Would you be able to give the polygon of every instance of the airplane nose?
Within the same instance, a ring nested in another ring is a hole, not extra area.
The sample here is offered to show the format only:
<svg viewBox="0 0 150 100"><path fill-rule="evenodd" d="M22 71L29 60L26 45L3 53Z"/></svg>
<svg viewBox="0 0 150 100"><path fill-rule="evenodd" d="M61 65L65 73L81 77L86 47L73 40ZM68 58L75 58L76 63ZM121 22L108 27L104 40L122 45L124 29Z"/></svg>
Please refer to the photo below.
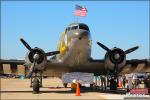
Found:
<svg viewBox="0 0 150 100"><path fill-rule="evenodd" d="M89 32L85 30L82 30L75 32L75 35L80 39L81 39L88 36Z"/></svg>

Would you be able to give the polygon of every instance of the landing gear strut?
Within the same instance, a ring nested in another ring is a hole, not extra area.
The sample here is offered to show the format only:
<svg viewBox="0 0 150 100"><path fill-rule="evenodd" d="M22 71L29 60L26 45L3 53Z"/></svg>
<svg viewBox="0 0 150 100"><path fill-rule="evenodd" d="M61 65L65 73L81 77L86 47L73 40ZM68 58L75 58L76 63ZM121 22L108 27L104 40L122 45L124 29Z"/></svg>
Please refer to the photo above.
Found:
<svg viewBox="0 0 150 100"><path fill-rule="evenodd" d="M119 71L118 67L118 63L116 63L115 66L115 71L114 75L116 80L117 88L118 86L119 81L118 78L118 73Z"/></svg>
<svg viewBox="0 0 150 100"><path fill-rule="evenodd" d="M34 72L31 78L30 87L34 88L33 89L33 92L34 94L38 94L40 89L41 86L42 88L42 72L36 72L38 71Z"/></svg>
<svg viewBox="0 0 150 100"><path fill-rule="evenodd" d="M118 78L118 64L115 64L115 68L113 69L115 69L113 73L110 74L110 72L108 72L110 75L110 90L112 91L116 91L118 86L119 81Z"/></svg>

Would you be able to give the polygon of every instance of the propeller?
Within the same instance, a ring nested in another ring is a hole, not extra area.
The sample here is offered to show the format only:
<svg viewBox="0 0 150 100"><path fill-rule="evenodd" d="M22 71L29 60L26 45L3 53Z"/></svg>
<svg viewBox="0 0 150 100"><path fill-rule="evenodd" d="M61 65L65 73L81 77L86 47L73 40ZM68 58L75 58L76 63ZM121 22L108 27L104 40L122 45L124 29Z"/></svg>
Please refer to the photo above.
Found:
<svg viewBox="0 0 150 100"><path fill-rule="evenodd" d="M22 38L20 40L25 47L34 55L32 55L33 57L33 62L29 70L29 74L26 76L30 78L32 75L34 71L35 67L38 62L39 59L40 61L41 56L40 52L34 52L34 48L35 49L38 47L32 48L31 48L29 44ZM44 55L49 56L55 55L60 53L60 51L54 51L50 52L44 53Z"/></svg>
<svg viewBox="0 0 150 100"><path fill-rule="evenodd" d="M108 47L103 44L99 42L97 42L98 45L109 53L112 54L112 50L108 48ZM123 52L126 54L128 54L138 49L139 47L140 46L136 46L131 48L129 49L128 49L125 51ZM119 53L115 53L114 58L118 59L119 57L123 55L123 53L120 55L117 54ZM115 46L114 48L116 48Z"/></svg>

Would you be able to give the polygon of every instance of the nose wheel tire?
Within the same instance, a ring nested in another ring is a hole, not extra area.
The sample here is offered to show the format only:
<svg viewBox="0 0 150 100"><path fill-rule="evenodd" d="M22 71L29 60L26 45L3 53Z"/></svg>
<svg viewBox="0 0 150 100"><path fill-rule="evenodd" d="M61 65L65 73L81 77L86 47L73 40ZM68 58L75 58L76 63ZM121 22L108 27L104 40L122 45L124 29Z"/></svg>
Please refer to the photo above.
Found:
<svg viewBox="0 0 150 100"><path fill-rule="evenodd" d="M38 94L39 93L40 83L38 78L35 78L33 81L33 92L34 94Z"/></svg>

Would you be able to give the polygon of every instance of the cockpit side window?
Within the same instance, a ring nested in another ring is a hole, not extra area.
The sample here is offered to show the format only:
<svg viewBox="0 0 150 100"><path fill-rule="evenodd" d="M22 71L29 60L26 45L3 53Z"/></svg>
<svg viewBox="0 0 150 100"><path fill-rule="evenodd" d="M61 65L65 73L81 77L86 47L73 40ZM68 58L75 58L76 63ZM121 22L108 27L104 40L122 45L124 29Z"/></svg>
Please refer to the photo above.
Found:
<svg viewBox="0 0 150 100"><path fill-rule="evenodd" d="M71 29L71 27L69 27L68 26L67 31L70 31Z"/></svg>
<svg viewBox="0 0 150 100"><path fill-rule="evenodd" d="M79 25L79 29L81 29L89 31L89 30L88 26L84 25Z"/></svg>

